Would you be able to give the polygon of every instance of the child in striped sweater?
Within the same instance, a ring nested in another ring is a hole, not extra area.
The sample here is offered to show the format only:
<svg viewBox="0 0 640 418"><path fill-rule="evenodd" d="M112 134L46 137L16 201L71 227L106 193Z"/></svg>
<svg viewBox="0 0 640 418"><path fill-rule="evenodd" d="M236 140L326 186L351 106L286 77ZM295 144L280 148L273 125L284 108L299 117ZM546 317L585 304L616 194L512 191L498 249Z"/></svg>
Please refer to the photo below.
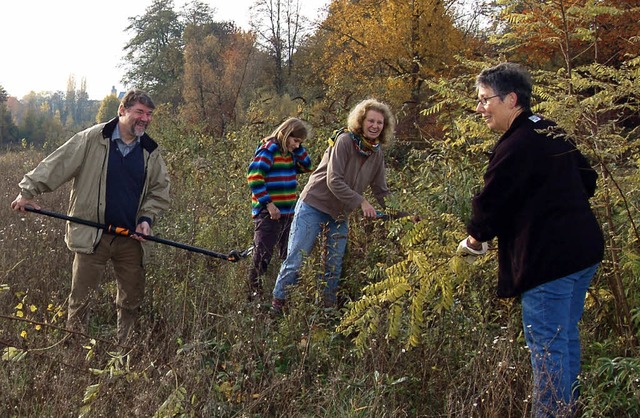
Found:
<svg viewBox="0 0 640 418"><path fill-rule="evenodd" d="M297 174L312 171L312 162L302 143L308 136L308 129L304 122L296 118L288 118L275 131L261 141L248 168L247 180L252 193L252 215L254 222L254 242L253 265L248 278L249 291L248 300L253 300L262 294L262 283L260 278L266 271L273 254L274 246L278 246L280 256L282 260L286 257L289 231L297 199Z"/></svg>

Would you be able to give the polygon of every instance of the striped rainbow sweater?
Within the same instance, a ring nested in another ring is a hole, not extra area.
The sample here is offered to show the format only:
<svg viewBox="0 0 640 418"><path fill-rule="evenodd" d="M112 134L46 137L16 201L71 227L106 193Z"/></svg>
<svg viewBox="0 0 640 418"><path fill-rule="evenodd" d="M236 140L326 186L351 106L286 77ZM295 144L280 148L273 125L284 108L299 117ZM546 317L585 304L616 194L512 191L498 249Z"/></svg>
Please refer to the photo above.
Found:
<svg viewBox="0 0 640 418"><path fill-rule="evenodd" d="M271 139L260 144L255 151L253 159L248 168L247 180L252 192L252 216L255 217L268 203L273 202L280 211L283 216L292 216L297 199L297 174L311 171L312 163L308 154L302 145L292 153L283 156L278 143Z"/></svg>

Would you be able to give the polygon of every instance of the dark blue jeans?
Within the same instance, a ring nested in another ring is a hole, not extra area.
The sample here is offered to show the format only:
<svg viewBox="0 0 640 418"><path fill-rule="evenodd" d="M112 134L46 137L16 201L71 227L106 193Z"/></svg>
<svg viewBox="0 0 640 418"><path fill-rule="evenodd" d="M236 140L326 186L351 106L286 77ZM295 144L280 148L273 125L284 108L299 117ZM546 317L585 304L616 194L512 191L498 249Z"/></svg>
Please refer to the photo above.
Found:
<svg viewBox="0 0 640 418"><path fill-rule="evenodd" d="M567 416L577 396L575 390L580 370L581 352L578 324L583 314L586 292L599 264L597 264L583 270L538 286L522 294L522 317L526 342L531 352L531 359L534 383L532 414L534 418Z"/></svg>

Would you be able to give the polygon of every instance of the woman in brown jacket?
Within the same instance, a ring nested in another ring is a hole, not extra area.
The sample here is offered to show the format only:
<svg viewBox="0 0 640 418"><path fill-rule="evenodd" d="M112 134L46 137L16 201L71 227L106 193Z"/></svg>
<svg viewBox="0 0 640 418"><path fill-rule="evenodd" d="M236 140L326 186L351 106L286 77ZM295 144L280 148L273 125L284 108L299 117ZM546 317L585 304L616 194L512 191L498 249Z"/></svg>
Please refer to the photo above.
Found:
<svg viewBox="0 0 640 418"><path fill-rule="evenodd" d="M353 108L348 118L348 128L342 130L324 153L321 163L311 176L298 201L291 227L287 257L282 265L274 287L272 306L275 313L281 313L285 303L287 287L296 284L298 279L298 271L303 262L303 257L311 252L318 236L324 229L326 234L326 261L324 279L323 303L327 306L336 306L337 290L348 233L348 215L359 206L365 218L376 218L376 209L362 195L366 188L370 186L379 205L384 208L384 198L389 192L386 182L384 159L382 145L389 142L394 132L395 122L392 114L387 105L371 98L361 102Z"/></svg>

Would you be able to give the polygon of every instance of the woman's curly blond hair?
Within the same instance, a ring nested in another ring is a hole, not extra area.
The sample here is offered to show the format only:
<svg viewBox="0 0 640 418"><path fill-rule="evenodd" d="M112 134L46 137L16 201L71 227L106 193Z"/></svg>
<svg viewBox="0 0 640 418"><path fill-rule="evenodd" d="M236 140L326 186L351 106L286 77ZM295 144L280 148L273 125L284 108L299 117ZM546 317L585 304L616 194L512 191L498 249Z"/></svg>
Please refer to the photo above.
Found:
<svg viewBox="0 0 640 418"><path fill-rule="evenodd" d="M384 118L384 126L379 138L379 143L386 144L390 143L393 137L395 129L395 119L388 105L375 99L366 99L357 104L351 111L347 120L347 127L353 132L359 135L363 135L362 127L366 114L369 110L373 110L382 114Z"/></svg>

